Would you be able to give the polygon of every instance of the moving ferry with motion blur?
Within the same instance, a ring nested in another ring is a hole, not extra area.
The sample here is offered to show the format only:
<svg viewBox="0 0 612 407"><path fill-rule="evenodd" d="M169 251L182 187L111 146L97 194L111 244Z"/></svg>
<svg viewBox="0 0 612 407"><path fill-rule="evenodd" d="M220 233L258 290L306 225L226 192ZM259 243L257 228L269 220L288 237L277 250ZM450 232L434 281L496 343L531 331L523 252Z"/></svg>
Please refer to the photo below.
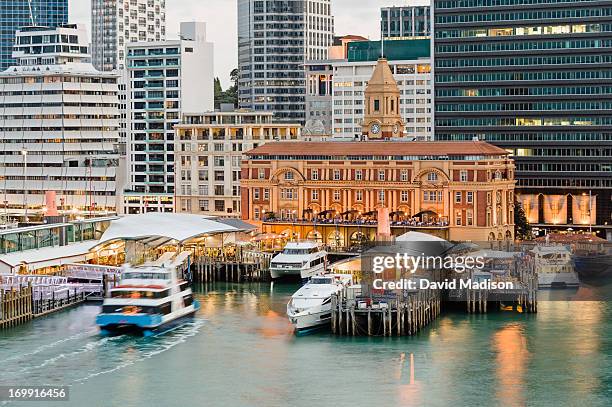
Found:
<svg viewBox="0 0 612 407"><path fill-rule="evenodd" d="M193 298L193 294L188 282L178 278L176 268L163 265L154 265L150 264L136 267L126 266L123 270L119 284L111 289L108 296L103 303L102 312L96 317L96 322L103 333L139 332L145 336L149 336L156 332L162 331L176 325L183 319L194 315L199 308L199 303Z"/></svg>
<svg viewBox="0 0 612 407"><path fill-rule="evenodd" d="M292 296L287 306L287 314L297 333L303 333L330 324L331 320L331 296L339 292L345 287L351 284L354 277L350 274L326 274L314 276Z"/></svg>
<svg viewBox="0 0 612 407"><path fill-rule="evenodd" d="M281 277L294 276L300 277L304 280L321 273L325 272L327 261L327 252L321 249L316 242L288 242L283 251L271 260L270 269L271 278L276 279Z"/></svg>

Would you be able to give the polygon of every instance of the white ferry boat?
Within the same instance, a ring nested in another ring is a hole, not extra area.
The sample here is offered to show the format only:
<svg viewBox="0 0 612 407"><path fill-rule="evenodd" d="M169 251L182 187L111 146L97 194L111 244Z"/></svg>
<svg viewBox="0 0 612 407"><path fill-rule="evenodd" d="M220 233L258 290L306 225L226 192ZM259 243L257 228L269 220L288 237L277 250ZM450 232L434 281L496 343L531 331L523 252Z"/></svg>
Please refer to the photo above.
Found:
<svg viewBox="0 0 612 407"><path fill-rule="evenodd" d="M184 318L192 316L199 308L199 303L193 298L193 294L188 282L178 278L176 268L162 265L145 265L137 267L125 267L118 285L109 290L109 295L103 302L102 312L97 316L96 321L103 333L109 333L127 331L140 331L147 337L155 332L167 329L177 324Z"/></svg>
<svg viewBox="0 0 612 407"><path fill-rule="evenodd" d="M327 252L321 249L317 243L313 242L288 242L282 253L278 254L272 259L270 267L271 278L274 279L287 276L297 276L303 279L307 279L317 274L323 273L326 269L327 257Z"/></svg>
<svg viewBox="0 0 612 407"><path fill-rule="evenodd" d="M331 322L331 296L352 283L352 275L348 274L326 274L312 277L309 282L300 288L297 292L292 295L291 299L287 305L287 314L297 333L300 333L327 325Z"/></svg>
<svg viewBox="0 0 612 407"><path fill-rule="evenodd" d="M579 285L579 280L578 275L575 271L573 265L571 252L566 246L560 245L541 245L535 247L532 251L535 258L535 267L538 274L538 284L540 288L552 288L575 287Z"/></svg>

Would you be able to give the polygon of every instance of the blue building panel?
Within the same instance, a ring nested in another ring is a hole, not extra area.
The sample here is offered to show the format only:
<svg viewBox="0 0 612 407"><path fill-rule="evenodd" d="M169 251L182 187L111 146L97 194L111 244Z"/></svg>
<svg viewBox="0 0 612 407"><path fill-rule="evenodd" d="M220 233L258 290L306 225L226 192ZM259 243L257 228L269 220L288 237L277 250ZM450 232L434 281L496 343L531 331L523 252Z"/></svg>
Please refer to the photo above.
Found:
<svg viewBox="0 0 612 407"><path fill-rule="evenodd" d="M0 3L0 69L5 70L15 63L12 54L15 36L15 32L22 27L34 25L41 26L57 27L68 22L68 0L2 0Z"/></svg>

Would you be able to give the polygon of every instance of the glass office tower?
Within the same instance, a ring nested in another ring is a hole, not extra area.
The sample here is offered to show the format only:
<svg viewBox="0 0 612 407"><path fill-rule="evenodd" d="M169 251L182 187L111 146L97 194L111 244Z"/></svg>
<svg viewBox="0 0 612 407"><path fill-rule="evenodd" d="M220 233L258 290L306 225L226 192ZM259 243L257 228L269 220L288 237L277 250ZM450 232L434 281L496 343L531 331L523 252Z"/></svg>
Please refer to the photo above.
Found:
<svg viewBox="0 0 612 407"><path fill-rule="evenodd" d="M0 3L0 70L5 70L15 63L12 54L15 36L15 32L22 27L35 25L38 26L55 27L68 23L68 0L2 0Z"/></svg>
<svg viewBox="0 0 612 407"><path fill-rule="evenodd" d="M381 7L381 30L382 34L385 39L404 39L429 38L431 34L431 28L430 5L408 5L404 6Z"/></svg>
<svg viewBox="0 0 612 407"><path fill-rule="evenodd" d="M304 63L308 61L326 59L328 48L332 45L333 35L333 18L331 14L331 0L238 0L238 62L240 75L238 87L239 107L261 111L273 111L276 121L304 124L305 118L305 99L306 89Z"/></svg>
<svg viewBox="0 0 612 407"><path fill-rule="evenodd" d="M600 237L612 237L611 223L612 151L612 1L522 0L434 0L435 40L435 133L438 140L484 139L512 152L516 161L517 197L524 208L530 222L548 229L586 229L596 227Z"/></svg>

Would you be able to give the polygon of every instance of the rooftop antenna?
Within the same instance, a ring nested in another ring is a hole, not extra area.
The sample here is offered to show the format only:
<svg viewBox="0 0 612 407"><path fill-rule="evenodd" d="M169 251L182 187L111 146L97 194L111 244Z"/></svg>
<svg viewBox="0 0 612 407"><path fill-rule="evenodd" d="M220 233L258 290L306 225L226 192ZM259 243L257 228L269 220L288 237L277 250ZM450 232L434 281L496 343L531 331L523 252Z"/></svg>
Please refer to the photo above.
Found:
<svg viewBox="0 0 612 407"><path fill-rule="evenodd" d="M29 13L31 22L31 25L34 26L36 25L34 18L33 12L32 9L32 0L28 0Z"/></svg>

